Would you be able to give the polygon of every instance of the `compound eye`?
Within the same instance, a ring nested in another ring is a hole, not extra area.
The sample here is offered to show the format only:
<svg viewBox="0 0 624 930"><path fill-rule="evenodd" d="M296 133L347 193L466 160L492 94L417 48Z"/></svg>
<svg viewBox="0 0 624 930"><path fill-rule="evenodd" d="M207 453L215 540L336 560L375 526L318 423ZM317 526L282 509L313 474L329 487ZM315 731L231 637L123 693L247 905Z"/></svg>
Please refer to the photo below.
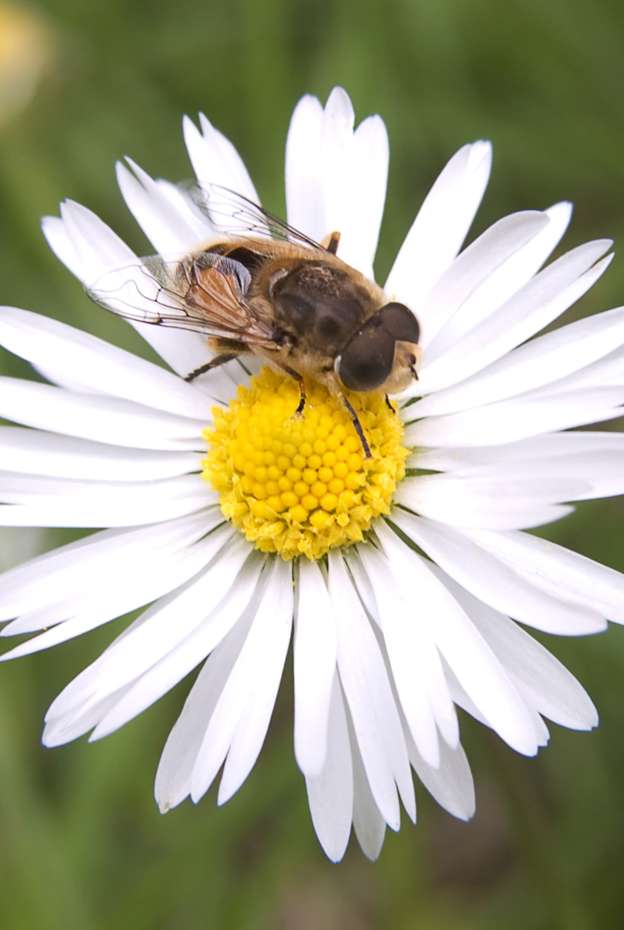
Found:
<svg viewBox="0 0 624 930"><path fill-rule="evenodd" d="M420 337L420 326L414 314L404 305L396 302L392 302L387 304L378 311L376 316L384 330L393 336L396 341L402 341L417 344Z"/></svg>
<svg viewBox="0 0 624 930"><path fill-rule="evenodd" d="M367 326L350 341L342 352L337 368L338 377L347 389L360 392L371 391L380 387L388 378L392 370L394 359L395 339L378 326Z"/></svg>

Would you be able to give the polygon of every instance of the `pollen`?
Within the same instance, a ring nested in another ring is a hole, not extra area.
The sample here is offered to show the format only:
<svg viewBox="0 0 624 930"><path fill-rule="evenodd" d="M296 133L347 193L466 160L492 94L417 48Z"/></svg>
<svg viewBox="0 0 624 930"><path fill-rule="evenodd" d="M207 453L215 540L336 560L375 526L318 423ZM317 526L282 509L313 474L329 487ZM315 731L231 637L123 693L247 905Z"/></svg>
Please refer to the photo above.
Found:
<svg viewBox="0 0 624 930"><path fill-rule="evenodd" d="M219 494L222 513L259 551L278 553L285 561L302 555L315 561L332 549L360 542L376 517L389 512L396 484L403 478L408 451L403 444L402 421L379 394L349 394L349 399L356 412L372 452L367 458L350 416L340 398L332 395L320 384L307 385L304 411L296 415L300 395L296 381L265 368L246 386L241 386L227 409L213 409L213 426L203 431L210 450L202 464L202 475Z"/></svg>

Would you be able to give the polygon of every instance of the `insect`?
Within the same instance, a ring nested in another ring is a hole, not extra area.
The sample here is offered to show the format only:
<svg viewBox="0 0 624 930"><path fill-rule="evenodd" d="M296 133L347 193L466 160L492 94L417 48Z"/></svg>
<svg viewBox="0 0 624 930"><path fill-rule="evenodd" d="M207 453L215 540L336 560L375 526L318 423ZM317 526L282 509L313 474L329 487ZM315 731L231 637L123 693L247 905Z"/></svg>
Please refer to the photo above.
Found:
<svg viewBox="0 0 624 930"><path fill-rule="evenodd" d="M367 457L371 451L355 410L344 392L382 392L386 395L403 390L417 375L420 327L414 314L403 304L388 300L382 289L336 255L341 234L332 232L323 243L316 242L246 198L214 184L209 189L189 188L194 208L210 220L216 237L193 254L169 261L159 255L141 259L140 265L109 272L87 290L91 298L119 315L141 322L193 331L205 335L214 354L205 364L186 375L189 381L246 353L252 353L298 381L301 396L296 413L302 413L306 401L305 382L319 382L342 400L351 417Z"/></svg>

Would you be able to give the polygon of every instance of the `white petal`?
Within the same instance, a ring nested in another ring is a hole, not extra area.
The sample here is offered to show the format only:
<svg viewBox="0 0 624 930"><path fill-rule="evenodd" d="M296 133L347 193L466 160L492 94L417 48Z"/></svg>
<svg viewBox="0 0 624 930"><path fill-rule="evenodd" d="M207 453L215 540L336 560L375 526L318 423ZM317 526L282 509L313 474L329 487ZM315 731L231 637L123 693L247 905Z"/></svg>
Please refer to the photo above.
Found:
<svg viewBox="0 0 624 930"><path fill-rule="evenodd" d="M142 564L161 554L174 553L198 540L222 519L216 509L159 524L135 529L113 529L96 533L37 557L0 575L0 620L6 620L64 600L69 592L86 593L92 590L97 591L102 579L112 577L126 564ZM28 632L39 627L30 627L22 632Z"/></svg>
<svg viewBox="0 0 624 930"><path fill-rule="evenodd" d="M247 704L235 730L224 767L218 793L218 803L222 804L228 801L246 779L256 761L264 742L277 696L291 637L293 609L291 566L277 558L278 567L274 577L268 584L269 600L271 607L269 617L270 621L265 628L266 635L256 651L257 666L254 685Z"/></svg>
<svg viewBox="0 0 624 930"><path fill-rule="evenodd" d="M50 247L84 285L90 286L105 274L116 269L136 268L139 262L137 257L119 237L90 210L74 202L68 201L61 205L62 219L47 217L43 220L42 227ZM137 331L174 370L184 376L206 362L207 354L205 339L197 334L129 321ZM138 295L135 291L134 298L136 304Z"/></svg>
<svg viewBox="0 0 624 930"><path fill-rule="evenodd" d="M237 657L253 619L253 614L249 613L239 621L210 655L201 670L188 696L181 713L170 733L162 753L155 780L155 798L162 814L180 804L190 793L193 767L210 718Z"/></svg>
<svg viewBox="0 0 624 930"><path fill-rule="evenodd" d="M411 446L486 446L514 442L543 433L613 419L621 415L620 405L624 400L622 388L604 388L546 396L539 395L520 397L457 413L424 418L408 426L404 440Z"/></svg>
<svg viewBox="0 0 624 930"><path fill-rule="evenodd" d="M434 346L436 336L471 297L475 297L477 292L487 286L492 276L499 272L496 279L502 275L502 270L521 249L548 226L548 217L540 211L523 211L503 218L490 227L476 240L461 253L439 279L416 313L422 328L421 343L426 350L421 370L425 372L430 360L438 355Z"/></svg>
<svg viewBox="0 0 624 930"><path fill-rule="evenodd" d="M541 591L549 593L558 593L592 611L602 613L614 622L624 622L624 575L586 557L549 541L523 533L498 533L482 531L476 531L469 534L474 541L526 578Z"/></svg>
<svg viewBox="0 0 624 930"><path fill-rule="evenodd" d="M293 113L288 132L286 146L286 198L288 222L295 228L300 230L319 242L327 233L327 227L319 166L323 117L323 109L318 99L310 95L306 95L299 101Z"/></svg>
<svg viewBox="0 0 624 930"><path fill-rule="evenodd" d="M201 542L181 553L176 553L165 558L155 559L141 571L131 566L115 576L115 587L111 587L105 592L99 591L99 598L92 598L84 605L78 605L75 612L66 617L56 618L64 621L23 643L1 656L1 661L28 655L60 644L98 627L176 589L203 568L209 556L209 549Z"/></svg>
<svg viewBox="0 0 624 930"><path fill-rule="evenodd" d="M578 247L549 265L532 279L496 312L477 325L457 343L440 353L434 351L425 355L419 374L418 391L424 394L455 384L489 365L526 340L557 318L587 291L604 271L611 260L609 256L598 261L611 245L611 240L598 240Z"/></svg>
<svg viewBox="0 0 624 930"><path fill-rule="evenodd" d="M259 753L267 731L277 692L290 636L292 617L292 595L291 566L276 558L269 568L262 601L256 609L252 625L214 709L196 758L191 779L191 797L196 802L207 791L227 755L229 764L224 772L222 784L229 785L231 795L240 786L253 766ZM219 799L220 803L227 799L220 792Z"/></svg>
<svg viewBox="0 0 624 930"><path fill-rule="evenodd" d="M429 346L429 353L439 354L461 339L472 329L492 314L533 277L562 237L569 223L573 206L568 203L560 203L543 212L549 223L542 228L489 276L482 283L461 306L460 311L451 316Z"/></svg>
<svg viewBox="0 0 624 930"><path fill-rule="evenodd" d="M527 477L525 470L517 477L509 477L503 472L494 477L480 476L456 477L452 475L428 475L405 479L399 486L395 495L395 501L424 516L453 526L495 529L514 529L538 526L559 518L567 513L568 509L557 506L561 500L571 500L584 495L590 488L589 483L570 479L564 480Z"/></svg>
<svg viewBox="0 0 624 930"><path fill-rule="evenodd" d="M0 380L0 416L26 425L82 438L134 448L170 450L205 449L202 431L210 422L207 417L204 422L157 411L123 399L79 394L48 385L3 376Z"/></svg>
<svg viewBox="0 0 624 930"><path fill-rule="evenodd" d="M207 188L213 184L220 185L247 197L255 203L259 203L258 195L242 160L231 142L209 122L205 115L199 114L201 133L188 117L184 117L183 124L184 137L190 160L200 185Z"/></svg>
<svg viewBox="0 0 624 930"><path fill-rule="evenodd" d="M348 843L352 823L354 796L352 756L342 693L337 678L334 673L329 707L327 729L327 750L323 765L318 774L311 776L306 774L306 787L311 816L316 834L327 856L335 862L342 859Z"/></svg>
<svg viewBox="0 0 624 930"><path fill-rule="evenodd" d="M288 217L291 224L319 241L334 230L341 233L338 255L346 262L372 278L372 267L384 205L388 165L388 141L384 123L379 116L369 117L353 132L354 114L350 99L342 88L333 88L324 110L314 97L304 97L295 109L288 134L286 154L286 182Z"/></svg>
<svg viewBox="0 0 624 930"><path fill-rule="evenodd" d="M332 686L335 678L336 660L336 634L327 586L317 565L304 559L300 564L297 586L297 603L294 644L294 738L295 754L299 767L306 776L317 776L325 767Z"/></svg>
<svg viewBox="0 0 624 930"><path fill-rule="evenodd" d="M399 717L380 652L372 630L357 598L341 557L330 551L329 562L329 588L337 630L337 649L339 673L373 796L387 823L396 830L399 824L399 807L396 795L395 778L407 811L414 811L413 787L409 773L409 764Z"/></svg>
<svg viewBox="0 0 624 930"><path fill-rule="evenodd" d="M200 456L194 452L155 451L117 447L36 430L8 426L0 428L0 458L3 468L28 474L46 475L52 477L107 481L148 481L179 476L199 470Z"/></svg>
<svg viewBox="0 0 624 930"><path fill-rule="evenodd" d="M403 301L416 313L421 312L424 299L458 253L480 203L488 180L491 166L491 144L481 141L463 147L453 157L439 176L425 200L399 252L385 285L386 292L392 297Z"/></svg>
<svg viewBox="0 0 624 930"><path fill-rule="evenodd" d="M362 546L358 551L373 585L391 670L408 728L424 757L435 767L439 764L439 743L436 725L430 702L429 691L430 663L440 664L436 650L429 638L421 633L421 625L416 622L411 610L411 604L402 599L402 591L397 588L387 560L370 547Z"/></svg>
<svg viewBox="0 0 624 930"><path fill-rule="evenodd" d="M417 450L409 461L411 467L441 471L458 471L463 474L467 470L524 462L529 471L532 462L560 457L593 455L602 453L611 454L622 454L624 450L624 435L619 433L594 431L576 431L570 432L546 434L503 445L471 448L465 447Z"/></svg>
<svg viewBox="0 0 624 930"><path fill-rule="evenodd" d="M381 851L385 835L385 826L384 817L378 806L371 790L363 760L355 738L352 735L352 757L354 789L353 804L353 825L356 836L364 854L373 862L377 859ZM398 821L394 829L399 827Z"/></svg>
<svg viewBox="0 0 624 930"><path fill-rule="evenodd" d="M484 713L491 725L508 744L523 754L534 755L538 747L533 719L525 704L487 643L480 635L446 586L441 583L422 558L410 550L384 525L379 525L376 530L386 549L391 551L393 567L408 572L420 600L432 615L429 625L438 647L477 707Z"/></svg>
<svg viewBox="0 0 624 930"><path fill-rule="evenodd" d="M126 159L131 170L119 161L116 166L117 179L121 192L128 207L152 244L155 252L170 257L182 256L197 249L214 235L214 229L206 219L200 226L200 214L193 218L191 204L184 204L182 192L177 192L178 196L167 189L167 182L154 180L134 162L130 158Z"/></svg>
<svg viewBox="0 0 624 930"><path fill-rule="evenodd" d="M624 343L624 308L619 308L577 321L546 334L520 347L462 383L425 397L410 407L410 418L450 413L516 396L549 384L556 393L561 387L557 381L584 368Z"/></svg>
<svg viewBox="0 0 624 930"><path fill-rule="evenodd" d="M248 608L259 579L261 563L260 557L252 553L240 572L237 583L232 589L228 597L175 649L142 676L138 680L98 725L91 736L91 740L102 738L117 729L136 716L157 700L201 662L223 639ZM202 611L202 618L207 615Z"/></svg>
<svg viewBox="0 0 624 930"><path fill-rule="evenodd" d="M498 610L513 617L521 622L545 631L562 635L581 635L605 629L605 623L596 606L592 609L574 603L565 585L550 594L545 593L496 557L496 548L491 554L473 543L464 533L447 526L409 515L396 509L391 517L403 531L453 578L476 597ZM491 533L494 538L517 535L530 540L535 538L524 534L505 534Z"/></svg>
<svg viewBox="0 0 624 930"><path fill-rule="evenodd" d="M598 722L597 712L586 691L574 677L553 655L515 623L507 617L484 604L446 576L445 581L504 666L526 702L537 711L560 725L574 729L587 730L596 726Z"/></svg>
<svg viewBox="0 0 624 930"><path fill-rule="evenodd" d="M85 709L80 707L72 714L66 717L51 720L45 724L42 736L42 744L48 748L58 747L74 740L91 730L102 718L122 695L118 692L112 695L96 704Z"/></svg>
<svg viewBox="0 0 624 930"><path fill-rule="evenodd" d="M3 473L0 497L0 525L13 526L27 525L89 527L125 527L149 524L196 512L215 502L216 495L199 475L190 475L150 482L114 482L80 481Z"/></svg>
<svg viewBox="0 0 624 930"><path fill-rule="evenodd" d="M0 307L0 342L5 348L35 365L43 365L53 378L57 369L61 376L69 369L73 381L90 392L97 392L121 398L184 417L205 419L210 417L210 402L202 393L169 372L128 352L113 346L104 341L65 324L41 315L11 307Z"/></svg>
<svg viewBox="0 0 624 930"><path fill-rule="evenodd" d="M420 779L429 792L442 807L454 816L468 821L475 813L475 791L471 770L463 749L460 744L454 749L445 744L441 745L440 765L434 768L421 757L413 741L408 737L408 746L411 763Z"/></svg>
<svg viewBox="0 0 624 930"><path fill-rule="evenodd" d="M160 599L145 611L131 629L109 646L101 656L63 691L49 709L49 715L64 714L77 705L99 700L135 680L163 659L188 637L211 612L216 609L235 583L249 550L244 540L232 540L232 527L226 526L211 533L203 543L205 556L201 572L166 597Z"/></svg>
<svg viewBox="0 0 624 930"><path fill-rule="evenodd" d="M393 640L393 654L400 651L402 643L406 661L410 664L419 681L413 683L411 687L421 687L441 736L450 746L456 746L459 740L459 730L456 712L447 687L440 657L426 624L412 621L413 593L409 576L394 572L388 579L388 567L389 553L384 552L382 542L378 540L383 556L377 556L376 552L365 546L358 546L358 554L368 565L368 560L375 559L378 571L369 574L358 559L350 556L348 563L361 598L363 589L362 582L366 582L370 588L370 596L365 603L368 611L386 638L387 660L391 668L389 638ZM398 618L388 608L391 602L388 590L394 592L398 602L396 611ZM379 583L382 576L386 577L386 584ZM383 617L379 604L385 605ZM404 687L410 689L409 683L404 681ZM408 712L403 708L404 717ZM373 577L376 583L371 583Z"/></svg>

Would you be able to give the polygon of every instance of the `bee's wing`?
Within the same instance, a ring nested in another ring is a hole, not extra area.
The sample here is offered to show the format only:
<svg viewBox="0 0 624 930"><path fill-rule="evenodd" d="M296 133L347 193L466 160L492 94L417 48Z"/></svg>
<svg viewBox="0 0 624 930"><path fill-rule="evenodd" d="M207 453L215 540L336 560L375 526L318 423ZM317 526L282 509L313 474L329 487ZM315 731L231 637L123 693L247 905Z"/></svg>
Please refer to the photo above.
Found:
<svg viewBox="0 0 624 930"><path fill-rule="evenodd" d="M216 231L233 238L261 237L302 244L313 249L324 251L323 246L313 239L246 197L228 188L215 184L204 187L193 184L183 186L185 190L198 210L208 219Z"/></svg>
<svg viewBox="0 0 624 930"><path fill-rule="evenodd" d="M249 305L245 297L250 281L249 272L241 263L214 253L202 252L195 255L175 260L167 260L158 255L141 258L137 264L115 269L106 273L87 289L88 295L97 303L126 319L201 333L207 336L238 339L249 344L260 344L272 341L273 329L270 323L260 318Z"/></svg>

